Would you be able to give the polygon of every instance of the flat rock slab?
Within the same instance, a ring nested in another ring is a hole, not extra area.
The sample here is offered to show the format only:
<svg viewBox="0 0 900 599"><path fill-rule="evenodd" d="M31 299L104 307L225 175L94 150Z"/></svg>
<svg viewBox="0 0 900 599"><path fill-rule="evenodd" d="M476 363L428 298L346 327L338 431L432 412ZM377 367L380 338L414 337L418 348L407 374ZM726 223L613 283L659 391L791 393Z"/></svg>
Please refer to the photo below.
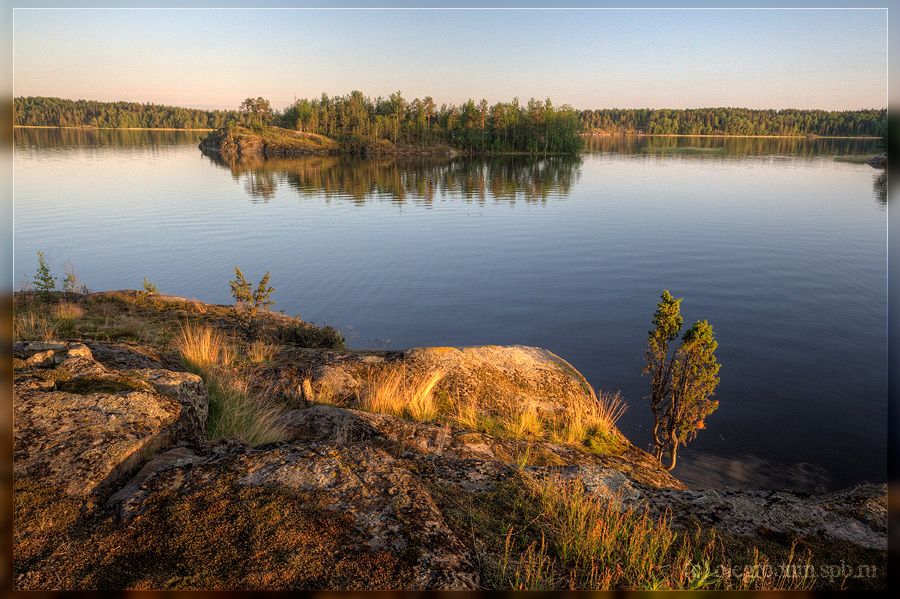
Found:
<svg viewBox="0 0 900 599"><path fill-rule="evenodd" d="M425 486L409 469L406 462L393 457L381 448L355 445L351 447L328 441L308 440L289 442L263 448L234 447L219 455L199 460L190 454L161 456L157 469L128 487L116 499L121 501L121 515L126 518L139 516L154 496L181 494L189 487L194 494L205 486L213 486L233 477L233 486L257 486L292 489L317 498L326 509L350 516L357 529L363 533L366 550L400 555L413 564L415 589L476 589L479 582L478 571L466 549L449 528Z"/></svg>
<svg viewBox="0 0 900 599"><path fill-rule="evenodd" d="M181 442L193 442L203 439L209 399L201 380L196 375L165 370L117 371L95 361L89 349L81 343L16 343L13 354L23 365L14 372L14 475L36 478L63 489L71 495L82 496L104 490L138 467L154 452Z"/></svg>
<svg viewBox="0 0 900 599"><path fill-rule="evenodd" d="M684 525L696 520L736 534L747 536L819 537L847 541L866 549L887 550L887 485L864 485L821 496L815 496L787 491L760 490L746 491L733 490L677 491L665 489L645 489L638 501L656 515L668 510L674 525Z"/></svg>

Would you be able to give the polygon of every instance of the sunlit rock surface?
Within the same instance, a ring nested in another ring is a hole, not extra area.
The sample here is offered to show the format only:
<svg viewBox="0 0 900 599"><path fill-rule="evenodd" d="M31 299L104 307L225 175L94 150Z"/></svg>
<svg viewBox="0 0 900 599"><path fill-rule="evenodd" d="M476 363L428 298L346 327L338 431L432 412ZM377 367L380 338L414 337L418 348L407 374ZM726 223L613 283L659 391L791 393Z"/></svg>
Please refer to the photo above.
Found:
<svg viewBox="0 0 900 599"><path fill-rule="evenodd" d="M502 438L448 424L410 421L390 415L310 402L317 397L345 398L351 406L371 368L400 368L413 379L439 370L452 393L476 395L481 409L512 401L544 411L564 410L572 401L595 398L594 391L573 367L547 350L524 347L423 348L390 352L356 352L282 347L278 360L255 374L276 389L293 390L302 409L287 410L278 421L289 433L286 441L253 447L238 439L205 440L209 398L200 377L179 370L172 356L145 346L110 343L18 342L14 346L16 525L19 552L47 542L47 530L55 530L62 547L114 546L82 575L63 569L52 555L38 553L16 563L16 589L59 588L59 571L89 588L360 588L479 589L484 583L472 542L447 515L448 498L485 498L521 476L580 484L589 494L656 515L666 514L675 526L707 524L746 538L815 538L883 552L887 545L886 487L875 485L817 497L783 491L691 491L626 439L614 454L592 453L577 447L527 439ZM186 572L180 563L241 563L232 570L215 567L203 575ZM54 505L70 505L91 505L86 517L69 508L50 518L43 514ZM121 550L122 543L147 543L139 555Z"/></svg>

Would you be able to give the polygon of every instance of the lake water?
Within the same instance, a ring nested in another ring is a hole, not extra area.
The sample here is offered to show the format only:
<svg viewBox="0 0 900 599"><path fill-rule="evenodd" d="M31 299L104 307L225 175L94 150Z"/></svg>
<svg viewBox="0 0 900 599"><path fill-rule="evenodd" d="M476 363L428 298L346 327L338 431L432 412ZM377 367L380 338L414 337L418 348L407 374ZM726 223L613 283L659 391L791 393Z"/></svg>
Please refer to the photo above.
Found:
<svg viewBox="0 0 900 599"><path fill-rule="evenodd" d="M139 288L145 276L166 293L222 304L232 303L228 282L236 265L255 283L271 269L277 310L341 329L353 348L401 348L436 345L521 344L547 348L574 364L599 391L620 391L629 406L618 427L639 447L649 447L649 377L642 372L646 336L662 289L680 298L686 325L704 318L714 327L721 380L716 395L720 405L698 437L680 452L675 474L691 487L792 488L816 493L886 479L887 398L886 203L884 172L834 157L877 152L874 141L593 137L579 159L419 160L351 160L315 158L227 167L198 151L199 132L15 130L14 277L34 277L39 249L57 276L68 260L91 290Z"/></svg>

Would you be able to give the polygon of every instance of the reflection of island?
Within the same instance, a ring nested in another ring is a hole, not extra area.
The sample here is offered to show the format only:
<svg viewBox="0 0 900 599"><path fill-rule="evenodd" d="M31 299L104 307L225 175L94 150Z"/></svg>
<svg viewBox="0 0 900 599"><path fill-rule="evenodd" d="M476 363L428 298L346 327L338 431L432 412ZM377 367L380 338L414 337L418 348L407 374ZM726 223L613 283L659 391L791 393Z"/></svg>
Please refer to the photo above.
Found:
<svg viewBox="0 0 900 599"><path fill-rule="evenodd" d="M52 149L57 152L74 151L82 151L86 148L95 149L147 148L156 149L192 142L203 135L203 131L179 130L158 130L100 129L85 127L83 128L15 128L13 132L15 145L19 148Z"/></svg>
<svg viewBox="0 0 900 599"><path fill-rule="evenodd" d="M883 170L874 177L873 184L873 189L876 200L881 206L886 206L888 202L887 175L887 170Z"/></svg>
<svg viewBox="0 0 900 599"><path fill-rule="evenodd" d="M630 155L652 153L677 153L684 156L705 157L711 155L719 158L723 156L764 156L773 155L807 157L822 156L863 155L876 152L879 140L874 138L819 138L811 139L794 137L664 136L636 135L598 135L585 137L584 151Z"/></svg>
<svg viewBox="0 0 900 599"><path fill-rule="evenodd" d="M279 186L291 187L301 196L322 196L362 203L370 199L386 198L402 204L408 201L428 205L436 198L454 198L483 201L489 198L496 201L545 201L553 195L566 195L579 176L581 160L579 156L550 156L546 157L502 156L484 159L408 157L384 158L355 158L339 156L322 156L273 159L243 160L239 162L225 162L215 155L204 153L215 163L230 170L235 180L243 181L246 191L254 201L270 201Z"/></svg>

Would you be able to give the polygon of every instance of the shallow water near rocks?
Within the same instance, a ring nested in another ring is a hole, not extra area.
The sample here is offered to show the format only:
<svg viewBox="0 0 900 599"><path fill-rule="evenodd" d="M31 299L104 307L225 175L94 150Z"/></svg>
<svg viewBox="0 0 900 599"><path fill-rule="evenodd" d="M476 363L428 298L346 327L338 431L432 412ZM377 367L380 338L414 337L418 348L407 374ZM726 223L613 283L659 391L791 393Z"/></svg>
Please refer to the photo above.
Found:
<svg viewBox="0 0 900 599"><path fill-rule="evenodd" d="M222 304L232 303L228 282L236 265L255 283L270 269L276 310L340 328L354 348L523 344L550 349L581 371L598 391L620 391L629 406L618 427L638 446L647 449L652 418L647 401L649 378L641 375L647 332L662 289L680 298L686 324L704 318L714 326L721 366L720 407L697 438L680 451L675 475L691 487L789 488L817 493L887 478L886 199L884 171L834 157L877 153L876 141L679 138L593 138L579 159L546 158L350 160L332 157L272 161L229 168L197 150L200 132L15 130L14 278L35 276L38 250L60 280L67 260L92 290L140 288L144 276L166 293Z"/></svg>

